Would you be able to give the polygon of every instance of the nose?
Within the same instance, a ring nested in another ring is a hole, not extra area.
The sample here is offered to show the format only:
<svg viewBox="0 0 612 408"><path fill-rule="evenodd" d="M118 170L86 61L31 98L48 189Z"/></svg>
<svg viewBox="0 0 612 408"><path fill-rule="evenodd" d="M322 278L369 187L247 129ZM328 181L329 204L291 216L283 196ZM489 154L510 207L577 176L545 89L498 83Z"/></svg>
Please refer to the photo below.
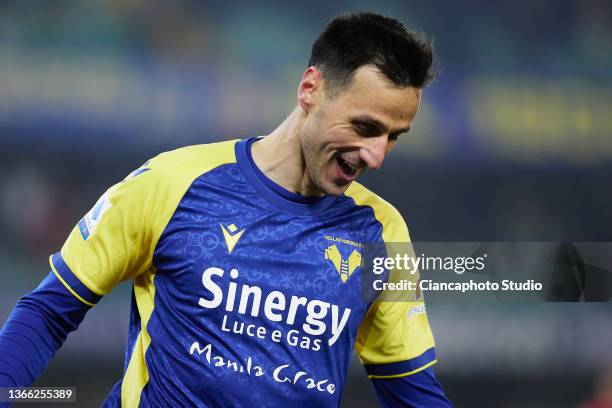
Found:
<svg viewBox="0 0 612 408"><path fill-rule="evenodd" d="M364 139L364 146L360 150L360 157L362 161L366 163L367 167L373 170L378 170L382 165L387 152L388 144L388 139L386 135L375 137Z"/></svg>

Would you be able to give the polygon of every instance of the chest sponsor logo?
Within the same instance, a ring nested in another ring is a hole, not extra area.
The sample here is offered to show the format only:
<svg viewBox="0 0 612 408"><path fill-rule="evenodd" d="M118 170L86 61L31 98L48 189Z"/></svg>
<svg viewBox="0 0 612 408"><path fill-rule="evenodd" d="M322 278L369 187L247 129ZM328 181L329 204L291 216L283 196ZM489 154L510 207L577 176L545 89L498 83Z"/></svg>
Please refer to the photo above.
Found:
<svg viewBox="0 0 612 408"><path fill-rule="evenodd" d="M295 295L287 296L283 292L274 290L266 293L260 286L246 284L238 285L239 271L233 268L229 273L231 279L227 287L219 284L226 272L222 268L210 267L202 273L202 285L206 292L205 297L199 297L198 306L209 310L218 309L224 314L219 328L221 332L252 339L262 340L271 345L275 343L285 344L283 348L292 348L317 352L323 350L325 346L332 347L339 339L349 320L351 309L320 300ZM262 357L236 353L229 357L215 351L211 343L201 345L199 341L192 341L188 348L189 354L218 369L230 370L238 374L266 378L270 378L275 382L316 392L334 394L336 387L330 376L316 377L306 371L287 363L277 362L274 370L257 360ZM243 316L258 318L248 323L244 321Z"/></svg>
<svg viewBox="0 0 612 408"><path fill-rule="evenodd" d="M222 268L210 267L205 270L202 275L202 284L207 293L207 298L201 297L198 302L199 306L208 309L224 308L227 313L224 315L221 327L222 331L264 339L268 338L277 343L284 342L291 346L316 351L321 350L321 341L325 339L328 346L333 346L339 338L349 319L351 309L327 302L295 295L289 297L277 290L265 293L260 286L245 284L238 286L236 281L240 275L237 269L231 269L230 274L231 280L226 292L215 280L223 277L225 272ZM281 322L290 330L277 329L270 332L264 325L246 324L234 314L247 315L276 323ZM300 322L295 318L302 313L306 314L305 321Z"/></svg>

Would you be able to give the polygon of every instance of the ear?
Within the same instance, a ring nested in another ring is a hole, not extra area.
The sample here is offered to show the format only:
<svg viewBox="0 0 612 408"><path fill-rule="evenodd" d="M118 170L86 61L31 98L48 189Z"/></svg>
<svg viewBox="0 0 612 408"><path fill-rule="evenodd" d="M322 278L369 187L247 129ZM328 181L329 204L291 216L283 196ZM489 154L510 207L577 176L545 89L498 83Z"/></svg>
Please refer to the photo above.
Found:
<svg viewBox="0 0 612 408"><path fill-rule="evenodd" d="M306 112L309 112L312 108L318 104L322 93L322 78L319 70L315 67L311 65L304 73L299 85L297 94L299 106Z"/></svg>

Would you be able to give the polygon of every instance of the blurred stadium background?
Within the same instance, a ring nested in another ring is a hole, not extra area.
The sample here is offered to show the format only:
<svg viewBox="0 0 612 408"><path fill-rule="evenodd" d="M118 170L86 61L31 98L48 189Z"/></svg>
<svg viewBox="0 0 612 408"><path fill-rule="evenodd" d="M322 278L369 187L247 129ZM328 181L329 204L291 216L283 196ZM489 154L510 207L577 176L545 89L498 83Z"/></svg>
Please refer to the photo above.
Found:
<svg viewBox="0 0 612 408"><path fill-rule="evenodd" d="M396 205L408 221L415 241L612 241L612 5L609 0L521 0L499 3L482 0L452 1L360 1L258 2L105 0L73 1L3 0L0 4L0 317L3 322L16 301L48 272L47 255L58 250L72 227L106 189L156 153L184 145L266 134L294 108L296 87L307 62L311 44L324 24L334 15L361 8L390 15L436 38L439 77L427 90L413 130L388 159L382 172L368 175L364 183ZM568 303L460 305L433 301L428 306L440 361L435 369L456 407L577 407L593 396L596 377L612 362L612 309L609 303ZM131 286L125 283L92 310L78 332L72 334L40 381L40 385L77 386L78 407L98 406L121 374ZM362 369L353 364L343 403L345 407L377 406Z"/></svg>

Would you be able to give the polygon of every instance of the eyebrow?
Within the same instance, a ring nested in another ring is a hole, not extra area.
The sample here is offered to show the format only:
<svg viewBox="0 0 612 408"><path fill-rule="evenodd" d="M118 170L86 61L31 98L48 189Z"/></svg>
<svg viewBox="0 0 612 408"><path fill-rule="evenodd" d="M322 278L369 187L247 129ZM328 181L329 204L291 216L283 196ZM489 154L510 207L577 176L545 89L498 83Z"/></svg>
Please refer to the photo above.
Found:
<svg viewBox="0 0 612 408"><path fill-rule="evenodd" d="M377 119L373 117L366 114L362 114L355 117L351 120L356 121L365 122L371 125L376 127L380 130L385 131L385 132L389 130L386 125ZM406 128L402 128L390 133L391 134L399 135L399 134L407 132L410 130L410 126Z"/></svg>

